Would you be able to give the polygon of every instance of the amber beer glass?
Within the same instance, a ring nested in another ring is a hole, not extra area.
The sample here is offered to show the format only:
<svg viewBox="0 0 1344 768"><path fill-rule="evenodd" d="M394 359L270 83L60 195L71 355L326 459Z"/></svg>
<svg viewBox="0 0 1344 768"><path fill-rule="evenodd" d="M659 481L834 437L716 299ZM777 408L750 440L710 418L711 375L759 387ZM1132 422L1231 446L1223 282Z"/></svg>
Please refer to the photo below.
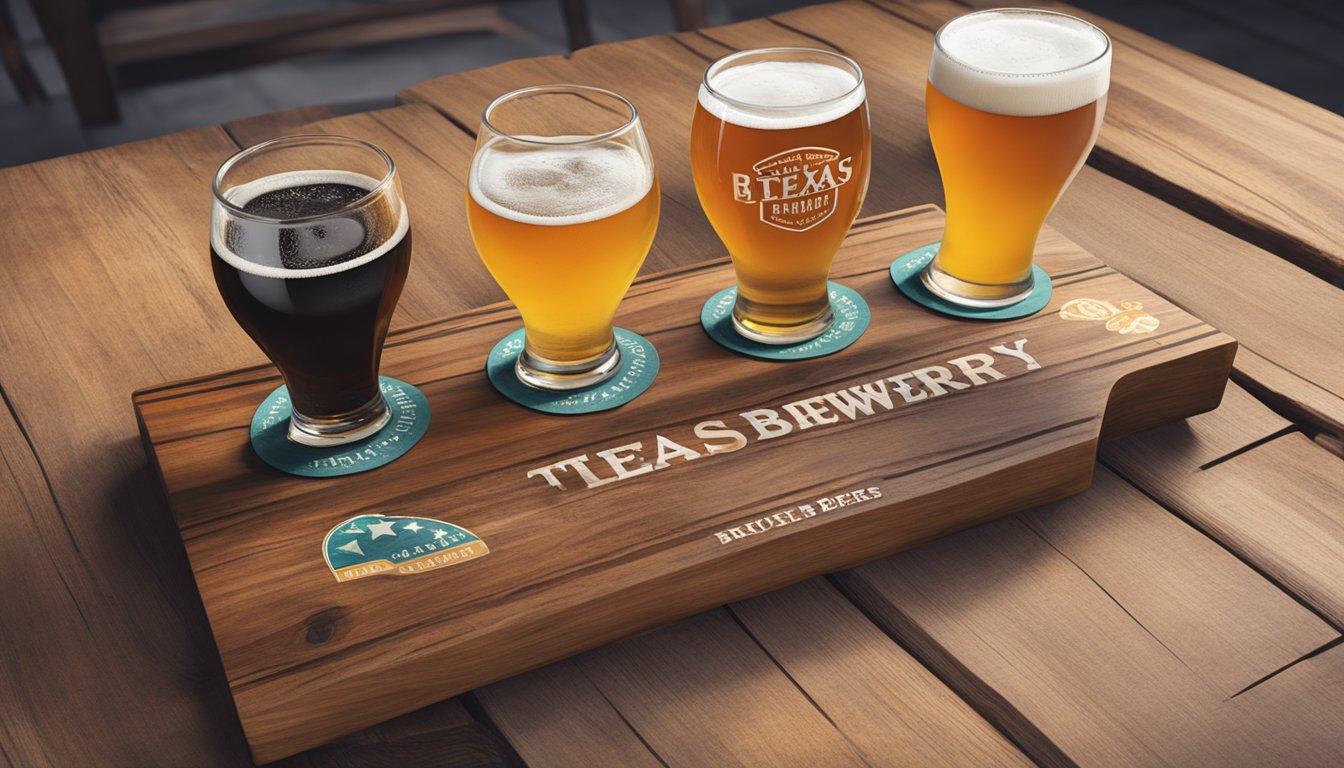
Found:
<svg viewBox="0 0 1344 768"><path fill-rule="evenodd" d="M467 206L471 235L484 264L521 313L525 331L525 347L515 367L520 380L537 388L566 390L594 386L620 369L620 352L613 334L613 316L650 249L658 221L660 197L655 167L635 106L616 93L595 87L562 85L527 88L500 96L485 109L469 178Z"/></svg>
<svg viewBox="0 0 1344 768"><path fill-rule="evenodd" d="M972 307L993 307L1014 304L1031 294L1033 250L1043 222L1092 149L1102 122L1109 82L1111 48L1108 36L1094 25L1062 13L1023 9L997 9L968 14L945 24L937 33L925 92L928 128L944 186L947 217L941 247L921 276L928 289L950 301Z"/></svg>
<svg viewBox="0 0 1344 768"><path fill-rule="evenodd" d="M411 226L392 159L380 147L361 140L329 134L280 138L246 149L225 161L214 178L210 245L213 273L222 298L235 319L278 368L286 384L292 409L287 437L294 442L319 447L340 445L371 436L389 421L390 413L379 386L378 372L383 343L410 267Z"/></svg>
<svg viewBox="0 0 1344 768"><path fill-rule="evenodd" d="M826 51L792 48L741 51L712 63L704 74L692 126L691 151L695 186L703 209L731 256L739 285L733 316L734 327L743 336L763 343L783 345L799 343L823 334L833 321L826 280L834 256L861 207L868 184L870 164L870 134L863 73L852 59Z"/></svg>

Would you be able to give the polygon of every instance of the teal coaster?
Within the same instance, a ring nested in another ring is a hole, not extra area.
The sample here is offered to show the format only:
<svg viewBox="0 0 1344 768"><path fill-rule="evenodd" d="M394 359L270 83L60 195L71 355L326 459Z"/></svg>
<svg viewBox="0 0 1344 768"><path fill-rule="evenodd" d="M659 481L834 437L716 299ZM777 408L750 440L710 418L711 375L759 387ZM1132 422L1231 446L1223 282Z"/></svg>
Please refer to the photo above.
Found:
<svg viewBox="0 0 1344 768"><path fill-rule="evenodd" d="M861 295L852 289L834 282L828 282L830 301L836 319L829 329L818 338L792 345L768 345L743 337L734 329L731 315L737 296L737 286L731 286L712 295L702 308L701 324L710 337L722 346L737 353L762 360L789 361L826 356L843 350L859 339L868 327L871 316L870 309Z"/></svg>
<svg viewBox="0 0 1344 768"><path fill-rule="evenodd" d="M380 387L391 412L388 424L378 432L362 441L328 448L311 447L292 442L286 437L292 408L286 386L279 387L268 396L254 414L250 431L251 443L258 456L269 465L283 472L304 477L337 477L368 471L385 465L407 453L425 435L430 419L428 400L415 386L390 377L380 376Z"/></svg>
<svg viewBox="0 0 1344 768"><path fill-rule="evenodd" d="M933 243L905 254L894 261L890 269L891 277L901 292L913 302L941 314L961 318L984 320L1002 320L1026 317L1043 309L1049 303L1053 290L1051 278L1040 266L1033 265L1034 290L1027 297L1018 303L1002 307L986 308L967 307L950 302L932 293L924 284L920 277L921 270L934 258L940 243Z"/></svg>
<svg viewBox="0 0 1344 768"><path fill-rule="evenodd" d="M632 401L648 389L659 371L659 357L653 345L645 338L631 331L618 327L613 330L621 352L621 367L613 377L589 388L564 391L541 390L519 381L515 371L515 361L524 348L524 329L518 329L504 338L493 348L487 361L486 372L493 386L506 398L529 409L556 415L576 415L610 410Z"/></svg>

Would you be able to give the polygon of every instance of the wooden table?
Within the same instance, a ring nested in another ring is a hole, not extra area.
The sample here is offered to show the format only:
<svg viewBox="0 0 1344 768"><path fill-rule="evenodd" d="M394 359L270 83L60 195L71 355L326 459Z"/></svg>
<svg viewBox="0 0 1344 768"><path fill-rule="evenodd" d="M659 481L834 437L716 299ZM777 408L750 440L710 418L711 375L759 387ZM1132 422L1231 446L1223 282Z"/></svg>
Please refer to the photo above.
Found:
<svg viewBox="0 0 1344 768"><path fill-rule="evenodd" d="M1337 765L1344 761L1344 342L1344 119L1144 36L1099 19L1117 45L1110 104L1098 148L1049 221L1107 263L1240 340L1233 385L1218 411L1104 446L1092 491L860 567L715 610L433 706L285 762L294 765L907 765L1088 764ZM210 173L238 147L297 128L322 112L303 109L0 171L0 395L0 765L241 765L249 760L175 528L139 442L128 394L139 387L262 361L217 298L206 257ZM503 298L474 253L464 225L463 187L479 112L489 98L515 86L563 80L605 85L628 95L642 112L663 180L663 221L646 273L723 255L696 202L687 157L695 85L707 62L734 49L776 44L833 47L857 58L868 73L875 169L866 214L942 200L924 125L922 93L933 28L967 8L945 0L828 4L711 30L612 44L440 78L402 91L401 107L309 123L302 130L350 133L381 143L397 160L416 223L416 259L395 323L405 326Z"/></svg>

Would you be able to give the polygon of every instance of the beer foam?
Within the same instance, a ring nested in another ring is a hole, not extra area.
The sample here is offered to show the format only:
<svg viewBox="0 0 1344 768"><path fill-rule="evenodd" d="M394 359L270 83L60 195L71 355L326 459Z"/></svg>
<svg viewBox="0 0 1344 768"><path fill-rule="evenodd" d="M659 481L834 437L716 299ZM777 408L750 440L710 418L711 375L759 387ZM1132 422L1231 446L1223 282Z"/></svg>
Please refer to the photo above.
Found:
<svg viewBox="0 0 1344 768"><path fill-rule="evenodd" d="M826 123L847 115L865 102L866 90L855 74L847 69L816 62L762 61L710 71L708 87L701 83L698 102L711 114L727 122L749 128L772 130L796 129Z"/></svg>
<svg viewBox="0 0 1344 768"><path fill-rule="evenodd" d="M612 142L601 144L550 144L543 148L535 146L523 148L503 138L493 140L476 153L469 179L469 193L477 204L495 214L520 223L549 226L564 226L590 222L609 217L632 207L648 194L653 182L652 169L639 151L626 145ZM550 142L581 137L520 137L524 139Z"/></svg>
<svg viewBox="0 0 1344 768"><path fill-rule="evenodd" d="M929 72L929 80L940 93L962 104L986 112L1014 116L1044 116L1073 110L1100 99L1108 91L1112 53L1109 39L1098 27L1067 15L1044 11L1010 9L976 12L951 21L939 30Z"/></svg>
<svg viewBox="0 0 1344 768"><path fill-rule="evenodd" d="M295 269L258 263L239 256L227 246L226 237L227 217L215 217L211 229L211 247L220 258L239 271L263 277L282 279L299 279L325 276L353 269L373 261L399 244L409 229L407 208L403 202L397 229L386 241L373 250L355 258L328 266L308 269ZM330 183L351 185L371 191L379 186L378 180L360 173L337 170L309 170L277 174L260 178L231 188L224 195L228 202L239 208L245 207L251 200L265 193L296 186Z"/></svg>

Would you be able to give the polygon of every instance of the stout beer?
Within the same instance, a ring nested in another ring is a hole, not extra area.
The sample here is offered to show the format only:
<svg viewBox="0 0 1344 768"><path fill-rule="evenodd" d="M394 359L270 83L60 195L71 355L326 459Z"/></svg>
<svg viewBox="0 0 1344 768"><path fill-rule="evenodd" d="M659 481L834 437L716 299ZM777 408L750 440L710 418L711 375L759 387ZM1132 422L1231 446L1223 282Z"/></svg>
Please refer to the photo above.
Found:
<svg viewBox="0 0 1344 768"><path fill-rule="evenodd" d="M947 220L941 246L923 276L926 286L946 299L972 306L1000 306L1018 302L1031 292L1033 251L1042 223L1090 152L1101 126L1108 88L1111 53L1107 35L1087 22L1056 12L1005 8L970 14L949 22L937 33L926 90L928 128L945 190Z"/></svg>
<svg viewBox="0 0 1344 768"><path fill-rule="evenodd" d="M411 251L410 221L393 179L385 182L357 172L325 169L289 171L263 176L230 186L218 204L211 237L212 266L219 291L234 318L280 370L292 401L291 439L313 445L340 444L376 431L389 417L377 379L381 352L394 309L408 273Z"/></svg>
<svg viewBox="0 0 1344 768"><path fill-rule="evenodd" d="M691 150L695 185L702 208L731 255L738 281L738 296L733 315L734 327L745 336L764 343L793 344L823 334L833 320L826 284L831 262L862 205L869 180L870 135L864 84L858 64L838 54L804 49L765 49L736 53L714 63L706 71L692 125Z"/></svg>

